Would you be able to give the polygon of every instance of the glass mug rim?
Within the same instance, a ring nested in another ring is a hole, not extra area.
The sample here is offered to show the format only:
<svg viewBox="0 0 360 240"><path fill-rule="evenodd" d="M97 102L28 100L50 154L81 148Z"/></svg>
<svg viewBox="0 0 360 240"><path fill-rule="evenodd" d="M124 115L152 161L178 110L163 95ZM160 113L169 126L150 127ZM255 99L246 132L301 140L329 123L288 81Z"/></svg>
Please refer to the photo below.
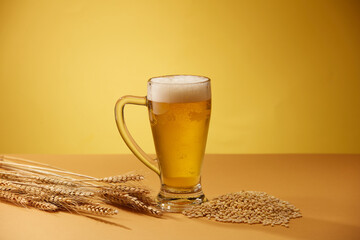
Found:
<svg viewBox="0 0 360 240"><path fill-rule="evenodd" d="M210 78L205 76L200 75L182 74L175 74L173 75L166 75L154 77L150 78L147 82L149 83L147 84L154 84L173 85L188 85L210 83ZM182 79L186 82L164 82L172 79L170 78L177 78L180 77L185 77L185 79ZM197 81L186 79L191 77L192 77L200 79L202 80L195 80ZM165 80L163 83L162 80Z"/></svg>

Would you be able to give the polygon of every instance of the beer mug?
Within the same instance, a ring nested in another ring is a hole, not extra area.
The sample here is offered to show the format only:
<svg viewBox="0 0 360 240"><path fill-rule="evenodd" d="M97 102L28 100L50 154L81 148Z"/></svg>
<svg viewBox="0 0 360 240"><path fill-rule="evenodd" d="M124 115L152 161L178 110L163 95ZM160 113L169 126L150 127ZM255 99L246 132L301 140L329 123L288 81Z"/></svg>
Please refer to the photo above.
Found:
<svg viewBox="0 0 360 240"><path fill-rule="evenodd" d="M173 75L151 78L147 84L147 97L125 96L117 101L115 108L115 116L118 129L123 139L134 155L148 167L160 176L161 185L161 189L157 197L158 204L164 211L173 212L179 212L194 205L202 203L205 199L201 185L201 171L205 150L211 111L211 92L210 79L202 76L186 75ZM131 104L147 106L150 120L157 158L158 167L153 164L154 160L143 151L136 143L130 134L126 126L124 119L124 108L126 104Z"/></svg>

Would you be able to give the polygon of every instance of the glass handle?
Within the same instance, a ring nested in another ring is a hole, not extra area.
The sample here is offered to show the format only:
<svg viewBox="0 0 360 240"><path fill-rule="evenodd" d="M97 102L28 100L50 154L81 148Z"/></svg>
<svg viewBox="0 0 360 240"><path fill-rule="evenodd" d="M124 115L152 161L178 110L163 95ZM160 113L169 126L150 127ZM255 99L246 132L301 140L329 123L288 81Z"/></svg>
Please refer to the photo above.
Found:
<svg viewBox="0 0 360 240"><path fill-rule="evenodd" d="M139 160L156 173L160 176L160 170L150 162L154 160L144 152L137 144L134 140L129 132L125 123L124 116L124 108L126 104L130 104L147 106L147 101L146 97L128 96L124 96L119 99L116 103L115 108L115 117L117 126L121 136L126 144L129 148Z"/></svg>

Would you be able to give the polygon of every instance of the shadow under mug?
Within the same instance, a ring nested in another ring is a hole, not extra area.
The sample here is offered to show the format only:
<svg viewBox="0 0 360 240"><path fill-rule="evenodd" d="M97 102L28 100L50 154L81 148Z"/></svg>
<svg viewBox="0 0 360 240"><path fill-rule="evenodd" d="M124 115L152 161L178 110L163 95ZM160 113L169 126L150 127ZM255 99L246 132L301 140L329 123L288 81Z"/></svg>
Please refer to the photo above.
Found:
<svg viewBox="0 0 360 240"><path fill-rule="evenodd" d="M123 139L134 155L148 167L160 176L161 185L161 189L157 197L158 204L164 211L173 212L180 212L193 205L200 204L205 200L201 185L201 170L204 157L211 111L211 92L210 79L206 77L191 75L173 75L151 78L147 84L147 97L128 96L124 96L117 101L115 108L115 116L118 129ZM126 104L131 104L147 106L157 157L158 167L151 163L155 160L149 156L139 147L130 134L126 126L124 119L124 108Z"/></svg>

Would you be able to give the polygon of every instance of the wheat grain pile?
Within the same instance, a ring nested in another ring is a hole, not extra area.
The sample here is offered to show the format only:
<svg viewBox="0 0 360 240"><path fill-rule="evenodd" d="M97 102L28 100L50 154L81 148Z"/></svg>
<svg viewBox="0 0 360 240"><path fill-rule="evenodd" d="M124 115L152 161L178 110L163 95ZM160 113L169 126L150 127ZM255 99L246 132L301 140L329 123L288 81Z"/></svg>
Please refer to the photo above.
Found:
<svg viewBox="0 0 360 240"><path fill-rule="evenodd" d="M117 207L127 207L154 216L161 216L162 212L156 205L152 197L149 196L150 191L144 186L133 184L144 179L143 175L135 174L127 174L102 178L97 178L67 171L43 164L25 159L9 156L0 156L0 201L6 201L24 207L32 207L40 210L49 211L67 211L80 214L87 214L100 215L104 216L117 214Z"/></svg>
<svg viewBox="0 0 360 240"><path fill-rule="evenodd" d="M184 215L192 218L205 217L221 222L240 223L271 225L271 226L278 225L289 227L289 221L292 219L301 217L300 210L288 202L279 199L264 192L250 191L239 191L241 192L226 194L218 197L212 200L184 211L183 212Z"/></svg>

